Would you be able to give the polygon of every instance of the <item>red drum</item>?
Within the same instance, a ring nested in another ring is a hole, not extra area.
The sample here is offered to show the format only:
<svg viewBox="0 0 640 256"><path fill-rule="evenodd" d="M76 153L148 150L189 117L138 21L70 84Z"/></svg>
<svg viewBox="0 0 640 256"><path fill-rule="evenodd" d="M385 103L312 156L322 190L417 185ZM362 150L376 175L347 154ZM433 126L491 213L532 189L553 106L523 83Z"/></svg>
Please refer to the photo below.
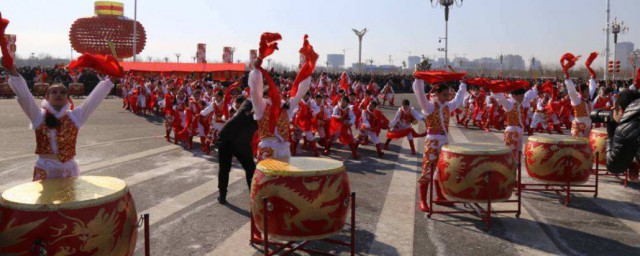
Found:
<svg viewBox="0 0 640 256"><path fill-rule="evenodd" d="M570 184L575 185L586 183L589 179L592 162L592 152L589 146L587 138L582 138L559 135L537 135L529 137L525 149L525 154L526 158L525 165L527 171L530 177L543 183L560 185L565 184L568 180Z"/></svg>
<svg viewBox="0 0 640 256"><path fill-rule="evenodd" d="M269 235L282 240L293 241L310 240L327 238L341 231L344 225L348 214L350 193L349 180L343 162L329 159L309 157L291 157L289 162L273 159L267 159L258 163L257 169L253 177L251 192L251 202L252 216L257 228L263 233L263 214L268 214L268 227ZM268 202L266 212L261 199L268 198Z"/></svg>
<svg viewBox="0 0 640 256"><path fill-rule="evenodd" d="M72 96L77 96L75 97L83 96L84 94L84 84L80 83L71 83L69 86L69 95Z"/></svg>
<svg viewBox="0 0 640 256"><path fill-rule="evenodd" d="M41 241L48 255L133 255L137 236L137 215L134 202L124 181L116 178L96 176L82 176L73 178L49 179L19 185L4 192L0 200L0 252L12 255L31 255L30 251L36 241Z"/></svg>
<svg viewBox="0 0 640 256"><path fill-rule="evenodd" d="M452 201L473 202L478 203L483 202L487 202L490 198L492 202L506 201L510 198L516 184L516 164L511 150L503 145L474 143L475 144L452 144L444 145L439 156L437 166L439 177L438 181L443 192L446 198Z"/></svg>
<svg viewBox="0 0 640 256"><path fill-rule="evenodd" d="M591 130L589 138L589 144L593 153L593 163L601 164L606 166L606 140L608 136L607 133L606 128L595 128ZM596 153L599 153L598 159L596 159Z"/></svg>
<svg viewBox="0 0 640 256"><path fill-rule="evenodd" d="M33 95L36 96L40 96L44 97L46 95L49 85L50 84L44 83L35 83L33 89Z"/></svg>
<svg viewBox="0 0 640 256"><path fill-rule="evenodd" d="M15 96L14 92L13 92L8 83L4 83L0 84L0 97L11 97Z"/></svg>

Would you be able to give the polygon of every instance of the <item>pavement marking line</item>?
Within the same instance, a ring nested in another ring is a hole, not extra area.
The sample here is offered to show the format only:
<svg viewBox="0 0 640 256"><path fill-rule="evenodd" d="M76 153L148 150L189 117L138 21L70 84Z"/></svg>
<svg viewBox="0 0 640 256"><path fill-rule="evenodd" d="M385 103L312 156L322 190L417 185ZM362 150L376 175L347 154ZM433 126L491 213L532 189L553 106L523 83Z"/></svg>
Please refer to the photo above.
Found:
<svg viewBox="0 0 640 256"><path fill-rule="evenodd" d="M214 250L204 255L208 256L231 255L238 256L244 256L242 255L251 256L255 254L259 251L250 245L249 243L251 228L250 222L248 222L236 231L224 241L221 245L217 246Z"/></svg>
<svg viewBox="0 0 640 256"><path fill-rule="evenodd" d="M131 176L124 179L128 187L132 187L132 186L137 184L148 180L154 178L173 172L179 169L185 168L196 164L208 162L208 160L204 158L189 156L191 157L182 157L163 164L161 167L156 168L142 172L137 173Z"/></svg>
<svg viewBox="0 0 640 256"><path fill-rule="evenodd" d="M369 250L369 254L374 255L413 255L414 233L414 222L409 220L414 220L415 216L417 172L412 172L398 169L400 167L411 170L415 170L417 163L417 157L410 155L410 151L407 147L409 143L408 140L404 139L396 163L396 168L393 172L391 181L380 216L376 225L374 240ZM400 160L404 162L400 164Z"/></svg>
<svg viewBox="0 0 640 256"><path fill-rule="evenodd" d="M90 164L80 166L80 175L85 175L89 172L103 168L146 157L162 153L173 150L183 148L176 145L169 145L167 146L161 147L150 150L140 152L124 156L97 162ZM4 191L14 186L29 182L32 180L22 180L13 182L0 186L0 191Z"/></svg>
<svg viewBox="0 0 640 256"><path fill-rule="evenodd" d="M166 200L150 208L140 211L143 214L147 213L150 214L150 225L153 225L180 211L205 198L219 191L217 175L214 179L172 198ZM231 185L245 177L238 172L232 171L229 178L229 185Z"/></svg>
<svg viewBox="0 0 640 256"><path fill-rule="evenodd" d="M154 138L157 138L161 136L146 136L148 137L144 137L132 138L119 140L100 142L98 143L85 145L76 147L76 149L86 148L99 146L116 143L123 142L138 140ZM17 159L27 157L34 156L33 152L30 154L26 154L0 159L0 162Z"/></svg>

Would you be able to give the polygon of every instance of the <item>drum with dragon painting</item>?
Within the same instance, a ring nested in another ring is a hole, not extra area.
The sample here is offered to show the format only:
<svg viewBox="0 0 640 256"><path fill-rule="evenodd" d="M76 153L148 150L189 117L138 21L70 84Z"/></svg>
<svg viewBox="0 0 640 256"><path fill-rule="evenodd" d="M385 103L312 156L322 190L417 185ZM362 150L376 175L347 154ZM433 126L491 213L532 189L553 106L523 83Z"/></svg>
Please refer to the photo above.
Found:
<svg viewBox="0 0 640 256"><path fill-rule="evenodd" d="M264 214L268 214L268 222L269 235L279 239L291 241L310 240L327 238L341 231L346 221L349 207L350 193L349 180L343 163L335 160L309 157L291 157L289 162L273 159L267 159L258 163L257 169L253 177L251 192L251 202L252 216L257 228L263 232L263 220ZM262 198L268 198L267 210L263 205Z"/></svg>
<svg viewBox="0 0 640 256"><path fill-rule="evenodd" d="M69 95L71 96L80 97L84 95L84 84L80 83L70 83L69 86Z"/></svg>
<svg viewBox="0 0 640 256"><path fill-rule="evenodd" d="M443 192L446 198L453 201L472 202L476 203L487 202L490 198L492 202L506 201L510 198L516 185L516 164L511 150L503 145L496 144L468 143L469 144L450 144L443 146L437 162L437 167L439 176L438 181Z"/></svg>
<svg viewBox="0 0 640 256"><path fill-rule="evenodd" d="M32 94L37 97L44 97L46 94L49 87L49 84L47 83L43 83L39 82L34 84L33 90Z"/></svg>
<svg viewBox="0 0 640 256"><path fill-rule="evenodd" d="M595 128L591 130L589 138L589 144L593 153L593 162L599 164L606 165L606 140L608 136L607 133L606 128ZM598 159L596 159L596 153L598 153Z"/></svg>
<svg viewBox="0 0 640 256"><path fill-rule="evenodd" d="M0 252L10 255L31 255L30 251L38 241L47 255L103 255L116 256L133 255L137 236L137 215L133 200L124 181L116 178L97 176L81 176L72 178L42 180L16 186L5 191L0 200Z"/></svg>
<svg viewBox="0 0 640 256"><path fill-rule="evenodd" d="M567 180L573 185L585 184L589 179L592 162L592 152L587 138L582 138L559 135L538 135L529 137L525 149L525 154L526 158L525 165L527 172L532 179L548 184L555 184L559 185L566 184Z"/></svg>

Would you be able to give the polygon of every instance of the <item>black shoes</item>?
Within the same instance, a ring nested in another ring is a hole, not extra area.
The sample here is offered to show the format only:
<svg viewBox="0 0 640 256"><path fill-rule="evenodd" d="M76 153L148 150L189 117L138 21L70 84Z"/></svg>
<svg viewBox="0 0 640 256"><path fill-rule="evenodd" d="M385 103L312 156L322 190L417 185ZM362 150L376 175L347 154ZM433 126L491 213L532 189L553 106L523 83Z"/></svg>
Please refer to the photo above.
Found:
<svg viewBox="0 0 640 256"><path fill-rule="evenodd" d="M221 190L219 197L218 198L218 202L222 205L226 205L227 203L226 196L226 192L222 192Z"/></svg>

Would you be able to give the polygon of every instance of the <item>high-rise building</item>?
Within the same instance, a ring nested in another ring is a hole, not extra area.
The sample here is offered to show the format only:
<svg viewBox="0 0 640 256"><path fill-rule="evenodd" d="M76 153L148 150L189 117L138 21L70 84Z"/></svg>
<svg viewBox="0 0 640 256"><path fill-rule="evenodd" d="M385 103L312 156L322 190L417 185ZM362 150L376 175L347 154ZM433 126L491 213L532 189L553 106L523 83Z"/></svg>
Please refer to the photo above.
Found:
<svg viewBox="0 0 640 256"><path fill-rule="evenodd" d="M629 64L629 57L632 52L633 52L634 48L634 44L631 42L618 42L616 46L616 50L615 56L616 54L616 60L620 60L620 69L625 70L632 66Z"/></svg>
<svg viewBox="0 0 640 256"><path fill-rule="evenodd" d="M413 70L415 66L421 62L421 57L417 56L409 56L408 59L407 67L409 70Z"/></svg>
<svg viewBox="0 0 640 256"><path fill-rule="evenodd" d="M509 54L510 55L505 55L503 61L503 66L504 70L525 70L525 62L522 56Z"/></svg>
<svg viewBox="0 0 640 256"><path fill-rule="evenodd" d="M344 54L327 54L327 61L329 66L334 69L338 69L344 67L345 63L345 58Z"/></svg>
<svg viewBox="0 0 640 256"><path fill-rule="evenodd" d="M542 68L542 64L540 60L536 58L535 58L531 60L529 69L532 70L540 70Z"/></svg>

